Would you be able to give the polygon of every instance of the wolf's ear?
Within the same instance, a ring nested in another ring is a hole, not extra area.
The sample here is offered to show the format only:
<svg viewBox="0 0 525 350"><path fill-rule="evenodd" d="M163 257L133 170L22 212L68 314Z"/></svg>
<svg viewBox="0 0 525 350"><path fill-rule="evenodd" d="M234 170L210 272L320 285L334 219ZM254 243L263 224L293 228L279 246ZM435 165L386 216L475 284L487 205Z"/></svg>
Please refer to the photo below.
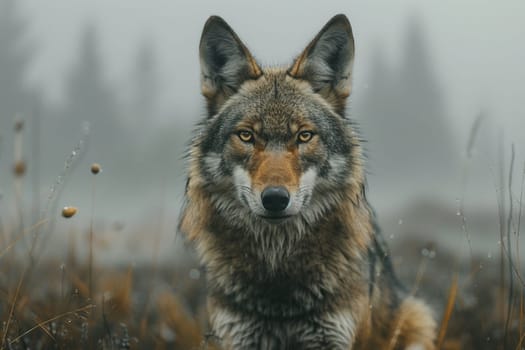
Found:
<svg viewBox="0 0 525 350"><path fill-rule="evenodd" d="M211 16L207 21L204 27L199 46L201 70L201 90L207 101L209 117L215 115L222 105L230 96L236 92L243 82L249 79L256 79L262 75L262 71L257 64L249 51L239 38L226 22L221 17L215 16Z"/></svg>
<svg viewBox="0 0 525 350"><path fill-rule="evenodd" d="M340 14L333 17L322 29L295 61L287 73L292 77L308 81L316 92L323 96L334 108L339 114L343 115L346 103L346 98L350 95L351 89L351 83L352 67L354 56L354 40L350 23L345 15Z"/></svg>

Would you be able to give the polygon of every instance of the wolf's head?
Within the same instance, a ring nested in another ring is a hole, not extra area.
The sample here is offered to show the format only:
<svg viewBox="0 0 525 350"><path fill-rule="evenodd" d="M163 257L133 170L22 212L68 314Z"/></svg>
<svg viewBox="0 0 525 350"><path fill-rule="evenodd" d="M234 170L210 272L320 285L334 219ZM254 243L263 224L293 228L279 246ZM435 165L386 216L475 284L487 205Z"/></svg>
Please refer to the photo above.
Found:
<svg viewBox="0 0 525 350"><path fill-rule="evenodd" d="M350 23L344 15L337 15L330 20L290 66L283 68L261 68L239 38L223 19L213 16L205 24L200 44L200 53L202 92L207 101L208 115L192 144L189 189L199 185L215 208L236 220L278 224L300 218L311 224L340 202L351 200L353 193L360 191L364 181L359 141L350 122L344 115L346 100L351 91L352 66L354 55L354 42Z"/></svg>

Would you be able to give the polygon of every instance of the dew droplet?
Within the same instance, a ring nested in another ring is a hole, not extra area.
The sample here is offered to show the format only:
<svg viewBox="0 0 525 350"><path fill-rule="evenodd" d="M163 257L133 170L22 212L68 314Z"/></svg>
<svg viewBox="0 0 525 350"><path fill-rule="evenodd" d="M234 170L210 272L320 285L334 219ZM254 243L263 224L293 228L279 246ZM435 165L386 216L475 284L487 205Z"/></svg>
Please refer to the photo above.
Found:
<svg viewBox="0 0 525 350"><path fill-rule="evenodd" d="M82 128L84 134L88 134L90 131L90 123L88 121L84 121L82 124L81 128Z"/></svg>
<svg viewBox="0 0 525 350"><path fill-rule="evenodd" d="M194 268L195 269L191 269L189 273L189 277L194 280L198 280L200 277L200 272L199 270Z"/></svg>

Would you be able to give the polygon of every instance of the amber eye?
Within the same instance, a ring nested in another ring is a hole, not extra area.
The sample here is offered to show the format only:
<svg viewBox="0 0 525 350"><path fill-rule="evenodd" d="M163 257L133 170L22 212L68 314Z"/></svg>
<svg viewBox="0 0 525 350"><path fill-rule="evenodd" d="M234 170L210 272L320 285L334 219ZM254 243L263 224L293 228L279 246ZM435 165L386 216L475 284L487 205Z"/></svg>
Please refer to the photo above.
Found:
<svg viewBox="0 0 525 350"><path fill-rule="evenodd" d="M312 131L302 131L298 134L297 139L299 143L304 143L309 142L312 138L314 134Z"/></svg>
<svg viewBox="0 0 525 350"><path fill-rule="evenodd" d="M240 139L242 141L246 143L252 143L254 140L254 136L252 132L244 130L238 132L238 136Z"/></svg>

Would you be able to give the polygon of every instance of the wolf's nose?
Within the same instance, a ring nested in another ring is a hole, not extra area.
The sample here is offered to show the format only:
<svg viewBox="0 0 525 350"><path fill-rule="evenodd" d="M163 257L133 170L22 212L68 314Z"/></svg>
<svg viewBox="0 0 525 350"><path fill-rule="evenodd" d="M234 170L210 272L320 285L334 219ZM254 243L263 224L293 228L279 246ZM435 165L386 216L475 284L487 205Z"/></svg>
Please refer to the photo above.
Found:
<svg viewBox="0 0 525 350"><path fill-rule="evenodd" d="M279 186L271 186L264 189L261 195L262 204L265 209L272 212L277 212L282 211L287 208L290 201L290 197L289 193L285 187Z"/></svg>

